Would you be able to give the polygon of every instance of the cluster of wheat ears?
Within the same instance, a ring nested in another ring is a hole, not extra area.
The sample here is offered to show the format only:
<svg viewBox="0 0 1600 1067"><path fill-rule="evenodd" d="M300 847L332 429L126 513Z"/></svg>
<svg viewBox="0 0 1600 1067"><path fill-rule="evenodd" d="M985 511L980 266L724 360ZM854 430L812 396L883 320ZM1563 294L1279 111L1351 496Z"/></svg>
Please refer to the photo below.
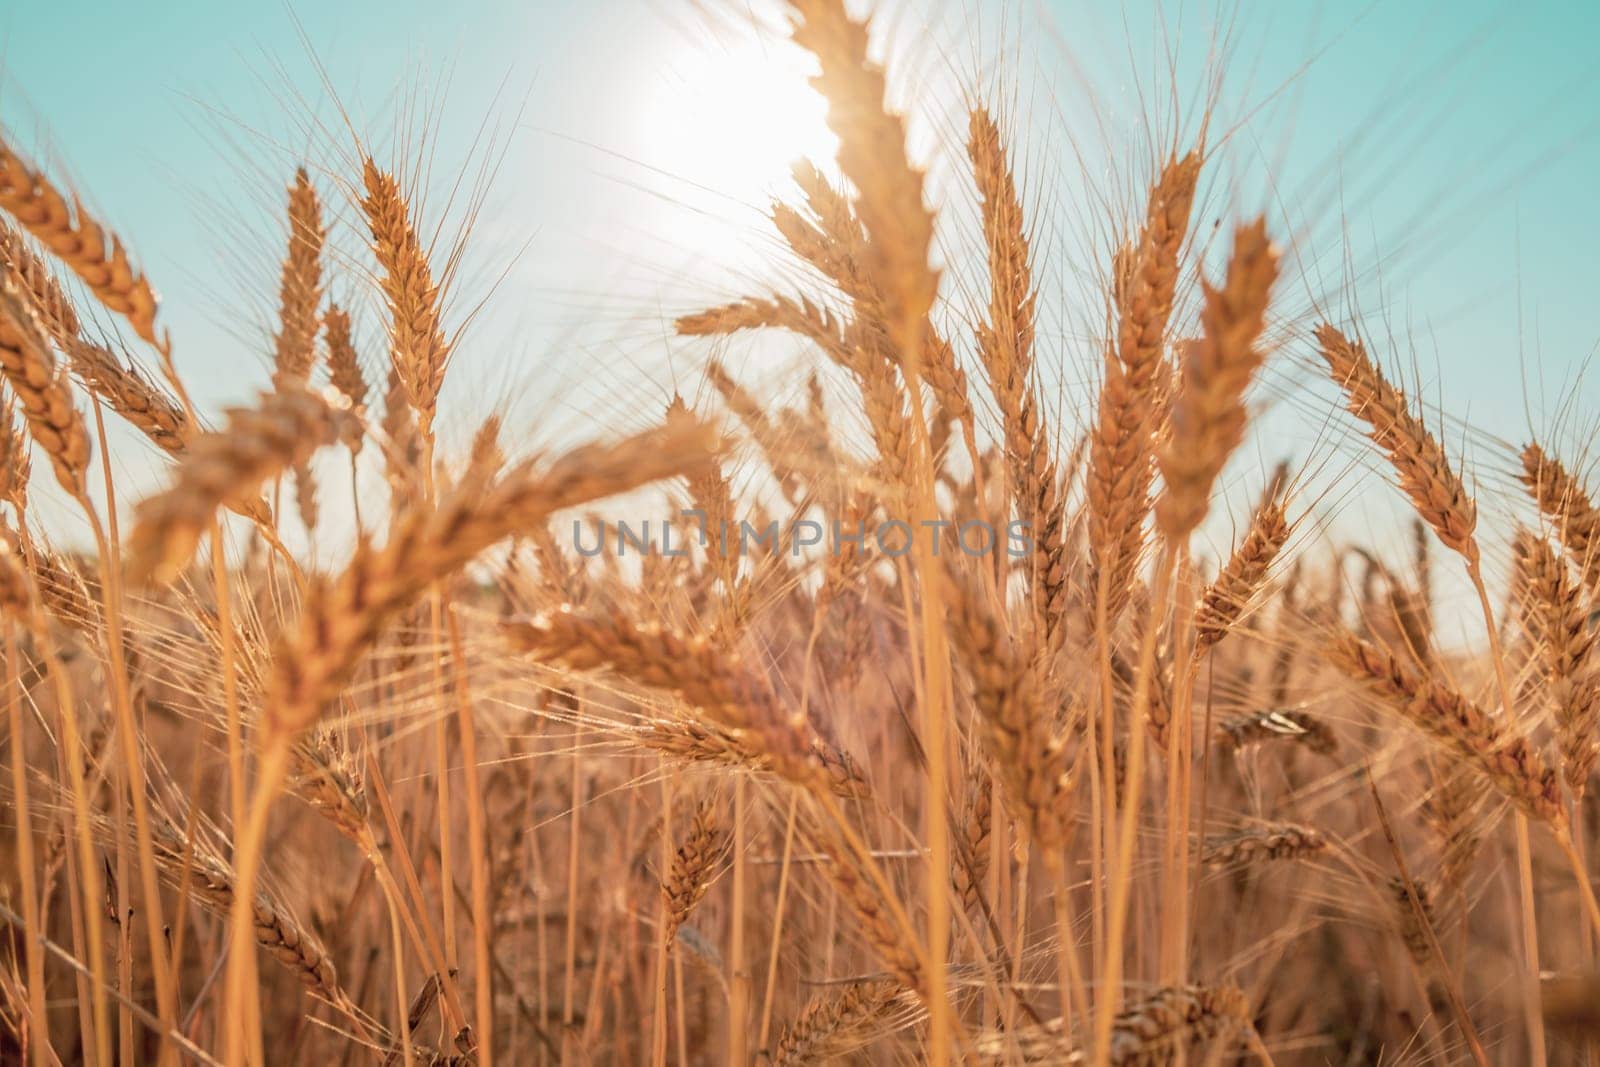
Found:
<svg viewBox="0 0 1600 1067"><path fill-rule="evenodd" d="M291 179L270 388L212 425L189 403L151 284L80 200L0 139L0 473L5 775L0 891L0 1060L36 1063L1062 1062L1578 1062L1597 1023L1591 793L1600 701L1592 610L1600 589L1600 514L1559 459L1535 442L1520 452L1506 591L1486 586L1473 491L1416 402L1390 383L1359 322L1280 312L1285 240L1263 219L1241 219L1201 256L1193 216L1207 146L1173 145L1100 271L1104 306L1083 433L1058 425L1042 387L1034 246L1005 122L981 102L969 108L962 178L980 211L984 292L962 307L932 265L937 220L863 23L838 0L790 0L793 42L813 56L843 180L805 163L770 221L806 283L683 315L675 331L711 347L700 404L672 397L654 430L530 457L491 419L458 461L435 451L438 399L457 339L404 172L360 149L358 172ZM1251 383L1273 357L1322 367L1384 470L1416 509L1416 544L1365 552L1365 579L1347 591L1343 556L1308 535L1304 478L1263 471L1226 560L1190 549L1249 426ZM821 551L713 537L687 554L581 555L563 531L606 499L630 492L700 511L709 530L805 519L854 531L892 521L919 536L830 540ZM339 454L385 472L393 505L362 517L346 563L315 569L285 546L283 510L316 538L320 469ZM789 407L721 362L725 347L753 330L798 336L818 368ZM119 511L105 440L110 415L140 430L170 461L168 487ZM1478 594L1484 647L1449 652L1434 635L1432 572L1449 566ZM55 548L30 507L30 455L82 511L91 550ZM324 196L347 194L369 262L335 279ZM965 520L1029 529L1028 552L959 550ZM358 351L362 316L327 299L370 283L383 351Z"/></svg>

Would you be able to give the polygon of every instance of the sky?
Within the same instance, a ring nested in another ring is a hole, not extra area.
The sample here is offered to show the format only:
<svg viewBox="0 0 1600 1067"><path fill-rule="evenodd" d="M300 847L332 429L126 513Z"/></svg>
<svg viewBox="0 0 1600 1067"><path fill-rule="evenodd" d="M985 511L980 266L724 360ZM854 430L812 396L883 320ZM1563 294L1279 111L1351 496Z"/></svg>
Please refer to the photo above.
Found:
<svg viewBox="0 0 1600 1067"><path fill-rule="evenodd" d="M692 393L695 353L670 340L672 315L784 278L761 216L797 154L827 155L831 144L794 49L748 30L752 0L594 0L588 3L398 0L274 4L233 0L6 0L0 7L0 118L13 141L63 174L125 239L160 290L179 365L202 407L244 402L267 381L284 186L296 165L308 162L335 216L334 292L355 292L366 262L349 200L358 144L406 172L437 248L449 250L472 221L450 289L450 321L466 327L444 390L445 437L463 444L480 417L503 409L553 435L639 424L677 388ZM1293 252L1290 312L1358 313L1383 356L1425 397L1473 426L1446 424L1446 437L1481 466L1480 478L1505 480L1505 444L1537 431L1580 450L1594 433L1595 387L1581 378L1600 341L1595 177L1600 165L1600 6L1586 0L1266 3L920 0L886 11L878 43L895 59L897 98L914 113L913 147L930 162L948 250L972 236L970 199L951 160L959 153L965 91L998 88L1016 122L1025 194L1036 211L1042 293L1041 372L1066 422L1093 396L1088 294L1110 253L1111 218L1131 216L1155 154L1195 139L1216 56L1226 56L1205 141L1216 154L1195 226L1208 249L1226 248L1227 221L1263 211ZM1310 365L1281 358L1264 395L1289 412L1278 445L1312 452L1327 435L1325 409L1299 394ZM357 305L370 356L380 352L380 308ZM126 478L153 477L149 460L134 446L116 456ZM947 286L961 292L971 266L947 250Z"/></svg>

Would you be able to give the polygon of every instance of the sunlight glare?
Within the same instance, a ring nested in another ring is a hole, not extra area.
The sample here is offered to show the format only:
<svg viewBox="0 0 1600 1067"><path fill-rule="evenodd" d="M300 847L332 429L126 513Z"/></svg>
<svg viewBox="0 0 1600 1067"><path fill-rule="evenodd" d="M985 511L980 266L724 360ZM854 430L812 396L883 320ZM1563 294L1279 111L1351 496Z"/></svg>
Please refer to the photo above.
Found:
<svg viewBox="0 0 1600 1067"><path fill-rule="evenodd" d="M808 83L809 70L804 57L784 44L747 38L732 43L708 41L683 51L657 80L638 116L639 160L673 178L758 206L787 179L793 163L805 157L824 165L833 158L836 142L826 124L824 102Z"/></svg>

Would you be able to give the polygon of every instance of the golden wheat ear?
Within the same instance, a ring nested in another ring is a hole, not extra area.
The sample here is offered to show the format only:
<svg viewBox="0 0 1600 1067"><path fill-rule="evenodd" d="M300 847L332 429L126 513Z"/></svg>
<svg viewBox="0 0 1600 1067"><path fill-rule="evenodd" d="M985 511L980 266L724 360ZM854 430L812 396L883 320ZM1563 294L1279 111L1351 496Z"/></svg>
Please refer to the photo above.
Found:
<svg viewBox="0 0 1600 1067"><path fill-rule="evenodd" d="M339 440L348 414L315 394L296 389L263 394L257 407L229 409L223 429L193 438L174 469L170 488L140 502L135 509L135 522L128 539L127 556L130 577L137 581L171 581L188 563L220 507L248 509L255 504L263 484L306 461L316 450Z"/></svg>
<svg viewBox="0 0 1600 1067"><path fill-rule="evenodd" d="M67 373L56 361L31 309L27 306L10 271L0 281L0 370L22 407L31 436L51 460L53 470L62 488L75 499L83 499L86 492L86 476L90 455L90 445L82 415L77 408Z"/></svg>
<svg viewBox="0 0 1600 1067"><path fill-rule="evenodd" d="M167 345L156 336L157 296L147 279L132 267L119 237L103 228L74 196L70 201L43 172L32 168L0 137L0 206L79 277L105 308L126 318L141 339L164 350Z"/></svg>
<svg viewBox="0 0 1600 1067"><path fill-rule="evenodd" d="M381 287L391 314L390 335L393 366L417 417L422 437L430 437L450 347L441 325L440 296L427 253L418 236L409 205L394 175L379 168L370 157L363 158L363 183L366 194L361 203L371 234L373 252L382 270Z"/></svg>

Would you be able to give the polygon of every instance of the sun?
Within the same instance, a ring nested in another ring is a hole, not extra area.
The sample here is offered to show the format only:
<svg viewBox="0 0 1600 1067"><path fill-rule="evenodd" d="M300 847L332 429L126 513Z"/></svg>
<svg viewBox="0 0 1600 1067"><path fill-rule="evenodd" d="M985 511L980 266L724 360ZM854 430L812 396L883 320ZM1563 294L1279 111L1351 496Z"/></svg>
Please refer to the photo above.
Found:
<svg viewBox="0 0 1600 1067"><path fill-rule="evenodd" d="M787 178L794 163L804 157L820 163L832 159L837 143L826 123L826 103L809 85L810 69L803 54L782 42L750 36L733 41L709 40L685 47L661 68L637 113L638 160L674 179L746 203L762 204Z"/></svg>

